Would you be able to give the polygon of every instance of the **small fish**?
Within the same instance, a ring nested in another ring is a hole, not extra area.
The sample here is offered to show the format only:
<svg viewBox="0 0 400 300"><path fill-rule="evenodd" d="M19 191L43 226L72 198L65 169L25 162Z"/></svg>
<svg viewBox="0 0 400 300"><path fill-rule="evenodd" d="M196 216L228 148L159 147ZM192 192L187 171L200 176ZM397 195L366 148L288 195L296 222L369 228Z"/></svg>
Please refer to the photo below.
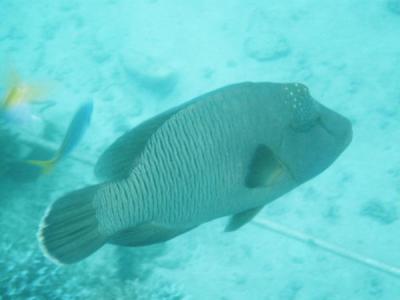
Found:
<svg viewBox="0 0 400 300"><path fill-rule="evenodd" d="M231 216L224 231L233 231L250 222L264 206L322 172L332 164L349 144L352 138L352 127L349 120L314 100L305 85L294 83L252 83L248 82L227 86L208 93L158 115L142 123L116 140L103 154L96 165L95 174L105 182L68 193L54 202L43 219L39 231L39 242L45 254L58 263L69 264L77 262L90 255L105 244L135 247L164 242L217 218Z"/></svg>
<svg viewBox="0 0 400 300"><path fill-rule="evenodd" d="M90 123L91 117L93 110L93 101L89 101L80 106L80 107L75 114L67 130L66 134L60 147L52 158L49 160L42 161L38 160L28 160L27 163L37 166L41 168L43 173L47 173L51 171L54 167L56 163L69 154L73 151L78 144L82 138Z"/></svg>
<svg viewBox="0 0 400 300"><path fill-rule="evenodd" d="M13 107L33 100L37 95L38 97L36 89L32 87L25 84L20 83L12 87L11 88L7 94L1 106L4 109L8 109Z"/></svg>
<svg viewBox="0 0 400 300"><path fill-rule="evenodd" d="M3 100L0 105L0 113L1 119L9 123L20 124L26 123L32 121L40 119L32 113L29 104L43 98L46 93L44 86L35 85L31 85L23 82L17 73L14 71L10 73L8 81L8 90Z"/></svg>

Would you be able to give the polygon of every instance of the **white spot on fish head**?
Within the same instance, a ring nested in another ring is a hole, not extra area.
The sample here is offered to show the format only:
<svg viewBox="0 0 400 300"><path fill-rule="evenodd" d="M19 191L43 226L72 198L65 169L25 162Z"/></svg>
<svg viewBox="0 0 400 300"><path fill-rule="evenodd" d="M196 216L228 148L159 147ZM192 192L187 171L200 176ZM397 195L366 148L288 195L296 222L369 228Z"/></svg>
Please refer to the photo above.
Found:
<svg viewBox="0 0 400 300"><path fill-rule="evenodd" d="M305 85L298 83L285 85L284 92L284 101L287 106L289 106L292 115L291 124L292 127L297 130L305 130L313 125L314 121L317 119L319 114L316 102L311 96L308 89Z"/></svg>

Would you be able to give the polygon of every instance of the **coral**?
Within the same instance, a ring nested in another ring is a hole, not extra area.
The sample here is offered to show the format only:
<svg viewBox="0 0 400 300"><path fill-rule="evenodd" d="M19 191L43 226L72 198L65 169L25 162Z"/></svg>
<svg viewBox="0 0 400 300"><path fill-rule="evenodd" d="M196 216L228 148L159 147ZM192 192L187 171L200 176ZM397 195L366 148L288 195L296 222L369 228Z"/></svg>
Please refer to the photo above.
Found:
<svg viewBox="0 0 400 300"><path fill-rule="evenodd" d="M66 299L70 300L87 298L88 294L87 290L77 289L79 280L78 278L70 275L68 270L58 267L43 256L36 247L22 244L2 243L0 246L0 268L2 272L0 279L0 294L4 300L9 299Z"/></svg>
<svg viewBox="0 0 400 300"><path fill-rule="evenodd" d="M117 250L110 260L102 260L98 263L92 261L90 265L83 264L65 267L56 265L44 256L38 248L35 240L14 242L10 237L4 237L0 243L0 300L17 299L57 299L64 300L87 299L105 300L112 299L126 299L145 300L157 299L176 300L185 299L181 289L166 279L154 272L154 260L165 251L165 246L151 247L145 250L129 251L129 249Z"/></svg>
<svg viewBox="0 0 400 300"><path fill-rule="evenodd" d="M162 299L175 300L184 299L183 294L179 288L162 277L155 275L150 276L150 263L145 266L142 264L158 253L157 251L140 256L142 261L137 257L132 260L141 267L135 266L135 271L141 271L130 279L122 278L110 268L101 272L97 271L98 268L103 269L104 265L98 265L92 270L86 269L82 266L66 267L59 267L43 256L35 244L31 245L24 243L13 244L8 239L0 245L0 270L2 270L0 277L0 295L2 300L13 299L58 299L62 300L87 299L133 299L137 300Z"/></svg>

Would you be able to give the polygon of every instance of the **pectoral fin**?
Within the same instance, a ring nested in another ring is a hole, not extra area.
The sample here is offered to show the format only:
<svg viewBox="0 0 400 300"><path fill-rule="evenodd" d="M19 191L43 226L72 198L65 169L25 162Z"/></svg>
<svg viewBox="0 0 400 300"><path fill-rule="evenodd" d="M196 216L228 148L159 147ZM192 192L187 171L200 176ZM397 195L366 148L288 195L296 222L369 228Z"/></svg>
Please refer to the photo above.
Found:
<svg viewBox="0 0 400 300"><path fill-rule="evenodd" d="M252 220L263 207L256 207L258 208L251 209L237 214L232 216L229 220L228 224L225 228L225 232L230 232L234 231L238 229Z"/></svg>
<svg viewBox="0 0 400 300"><path fill-rule="evenodd" d="M259 145L256 150L250 164L248 173L245 179L245 183L246 187L250 188L269 187L275 184L280 181L285 173L285 167L278 157L273 153L271 149L264 145Z"/></svg>
<svg viewBox="0 0 400 300"><path fill-rule="evenodd" d="M114 244L122 246L132 247L137 246L142 246L164 242L173 238L190 230L195 227L174 228L167 226L154 223L151 222L143 224L123 230L113 235L108 241L108 243Z"/></svg>

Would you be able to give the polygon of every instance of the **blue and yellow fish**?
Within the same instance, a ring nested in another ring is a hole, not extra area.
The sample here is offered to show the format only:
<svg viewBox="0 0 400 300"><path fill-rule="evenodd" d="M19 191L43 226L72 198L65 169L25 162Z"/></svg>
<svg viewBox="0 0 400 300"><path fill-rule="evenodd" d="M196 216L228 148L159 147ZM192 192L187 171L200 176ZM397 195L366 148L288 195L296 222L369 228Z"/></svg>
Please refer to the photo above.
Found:
<svg viewBox="0 0 400 300"><path fill-rule="evenodd" d="M62 143L60 147L51 159L47 160L28 160L27 163L40 167L43 173L47 173L51 171L58 162L63 158L72 152L76 147L82 138L90 123L91 117L93 110L93 101L89 101L80 106L80 107L75 114L67 130L66 134Z"/></svg>

